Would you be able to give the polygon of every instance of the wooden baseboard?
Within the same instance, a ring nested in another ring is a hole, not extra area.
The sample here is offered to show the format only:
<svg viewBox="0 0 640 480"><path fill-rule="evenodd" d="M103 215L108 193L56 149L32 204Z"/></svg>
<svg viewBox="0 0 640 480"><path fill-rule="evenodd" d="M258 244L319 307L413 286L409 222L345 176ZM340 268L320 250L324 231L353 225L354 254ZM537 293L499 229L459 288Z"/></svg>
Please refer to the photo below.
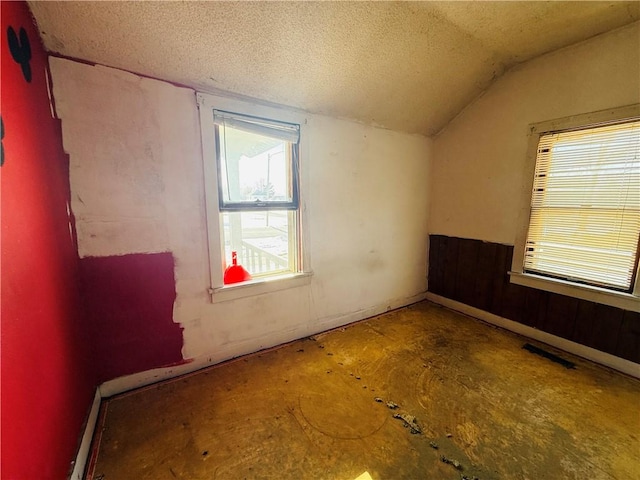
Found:
<svg viewBox="0 0 640 480"><path fill-rule="evenodd" d="M80 445L76 457L71 475L68 479L72 480L83 480L87 462L91 453L91 446L100 408L101 398L100 389L97 387L89 413Z"/></svg>
<svg viewBox="0 0 640 480"><path fill-rule="evenodd" d="M625 359L585 346L528 326L445 297L428 292L426 296L427 300L494 325L552 346L570 353L619 371L636 378L640 378L640 365Z"/></svg>

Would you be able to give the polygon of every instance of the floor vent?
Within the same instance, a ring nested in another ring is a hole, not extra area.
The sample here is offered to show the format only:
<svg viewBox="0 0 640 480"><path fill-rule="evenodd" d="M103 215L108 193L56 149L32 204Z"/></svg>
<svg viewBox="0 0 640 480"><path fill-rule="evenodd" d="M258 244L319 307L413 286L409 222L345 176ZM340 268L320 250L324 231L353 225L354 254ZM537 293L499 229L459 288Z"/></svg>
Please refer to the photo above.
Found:
<svg viewBox="0 0 640 480"><path fill-rule="evenodd" d="M563 366L568 369L575 369L575 364L569 361L559 357L542 349L528 343L526 343L522 348L530 352L535 354L546 358Z"/></svg>

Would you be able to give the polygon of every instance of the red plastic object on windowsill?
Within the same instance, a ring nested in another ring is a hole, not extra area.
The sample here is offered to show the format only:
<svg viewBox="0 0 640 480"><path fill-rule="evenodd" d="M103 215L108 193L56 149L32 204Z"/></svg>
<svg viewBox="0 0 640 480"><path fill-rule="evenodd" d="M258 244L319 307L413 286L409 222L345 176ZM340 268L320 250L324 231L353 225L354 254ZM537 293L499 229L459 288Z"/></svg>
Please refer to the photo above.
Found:
<svg viewBox="0 0 640 480"><path fill-rule="evenodd" d="M223 282L225 285L230 284L251 280L252 278L250 273L240 265L238 265L237 260L237 252L232 250L232 265L226 268L224 273Z"/></svg>

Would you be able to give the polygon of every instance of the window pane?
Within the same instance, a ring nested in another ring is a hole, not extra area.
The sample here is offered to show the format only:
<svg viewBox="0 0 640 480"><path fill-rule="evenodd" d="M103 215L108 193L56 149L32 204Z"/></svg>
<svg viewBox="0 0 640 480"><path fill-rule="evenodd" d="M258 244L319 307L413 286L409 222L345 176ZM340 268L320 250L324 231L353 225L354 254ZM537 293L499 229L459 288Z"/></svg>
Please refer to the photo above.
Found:
<svg viewBox="0 0 640 480"><path fill-rule="evenodd" d="M223 238L225 254L225 265L231 265L231 252L236 250L238 257L238 262L255 277L277 273L294 272L296 268L296 212L284 210L271 210L269 211L232 212L223 212Z"/></svg>
<svg viewBox="0 0 640 480"><path fill-rule="evenodd" d="M291 154L292 144L284 140L262 135L257 133L230 127L226 125L219 125L218 130L222 198L224 203L287 202L293 202L293 187L291 161Z"/></svg>

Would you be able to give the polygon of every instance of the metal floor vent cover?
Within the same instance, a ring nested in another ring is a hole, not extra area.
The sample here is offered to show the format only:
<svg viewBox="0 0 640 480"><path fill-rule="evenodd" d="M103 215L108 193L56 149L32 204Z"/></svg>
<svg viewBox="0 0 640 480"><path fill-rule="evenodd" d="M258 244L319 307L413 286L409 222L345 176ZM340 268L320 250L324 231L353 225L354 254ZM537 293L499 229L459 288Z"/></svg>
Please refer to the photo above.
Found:
<svg viewBox="0 0 640 480"><path fill-rule="evenodd" d="M574 363L564 359L558 356L533 345L526 343L522 348L530 352L548 359L563 366L568 369L575 369L576 367Z"/></svg>

